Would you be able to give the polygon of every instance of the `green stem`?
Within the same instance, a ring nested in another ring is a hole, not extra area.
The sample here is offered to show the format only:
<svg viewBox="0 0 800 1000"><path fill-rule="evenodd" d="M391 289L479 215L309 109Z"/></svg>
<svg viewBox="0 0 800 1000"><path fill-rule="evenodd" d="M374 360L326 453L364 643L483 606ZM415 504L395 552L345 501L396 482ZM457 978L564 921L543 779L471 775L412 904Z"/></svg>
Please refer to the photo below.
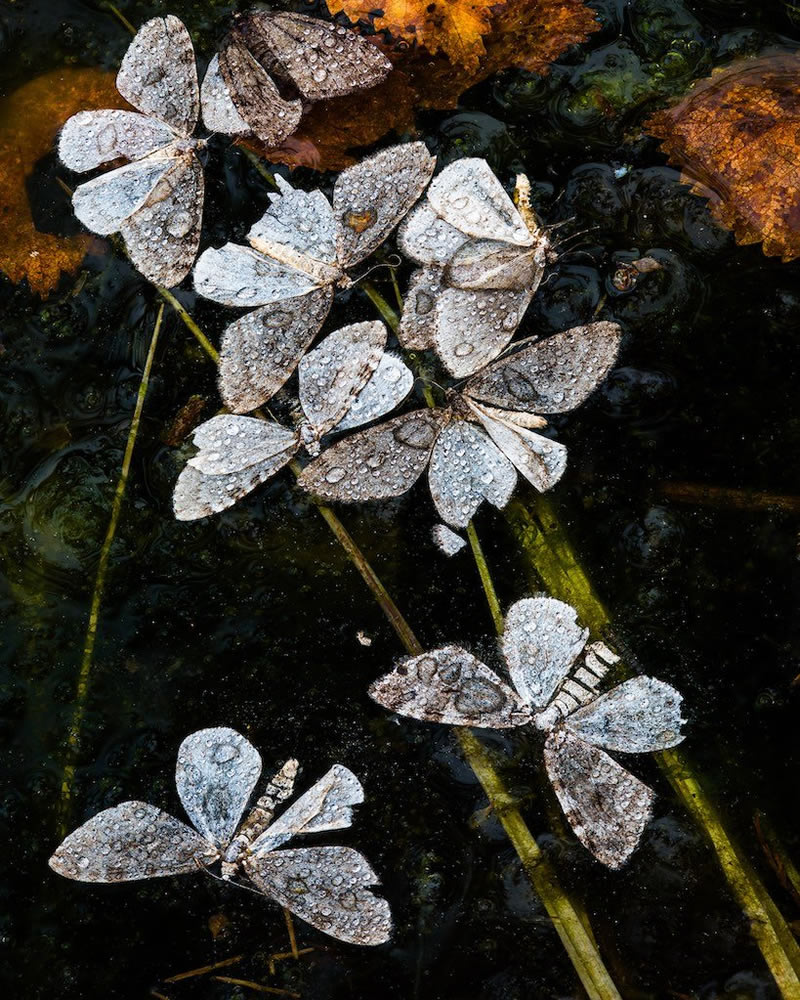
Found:
<svg viewBox="0 0 800 1000"><path fill-rule="evenodd" d="M59 816L61 828L65 827L70 804L78 754L80 750L81 733L86 711L101 604L104 594L111 550L120 518L134 449L137 437L163 318L164 304L159 307L136 400L133 416L129 430L120 474L113 498L110 517L105 537L101 548L91 602L88 626L77 680L73 714L67 738L66 762L62 782Z"/></svg>
<svg viewBox="0 0 800 1000"><path fill-rule="evenodd" d="M203 349L214 362L219 364L219 353L179 300L166 288L159 286L155 286L158 293L162 299L170 305L193 335Z"/></svg>
<svg viewBox="0 0 800 1000"><path fill-rule="evenodd" d="M473 521L471 519L467 527L467 535L478 571L496 631L498 635L502 635L504 628L504 618L491 576Z"/></svg>
<svg viewBox="0 0 800 1000"><path fill-rule="evenodd" d="M363 281L360 286L361 288L376 307L381 316L391 329L396 332L400 324L400 318L397 312L392 308L381 294L377 290L371 282L367 281Z"/></svg>

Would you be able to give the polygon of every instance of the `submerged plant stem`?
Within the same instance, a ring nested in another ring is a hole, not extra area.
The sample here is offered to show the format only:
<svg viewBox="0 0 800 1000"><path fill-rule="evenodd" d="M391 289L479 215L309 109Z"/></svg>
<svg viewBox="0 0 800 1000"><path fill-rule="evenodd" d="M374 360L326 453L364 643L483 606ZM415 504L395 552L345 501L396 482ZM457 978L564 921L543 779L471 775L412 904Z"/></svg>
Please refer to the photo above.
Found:
<svg viewBox="0 0 800 1000"><path fill-rule="evenodd" d="M63 774L59 812L59 820L62 831L65 827L70 803L77 759L80 748L81 732L86 710L99 617L100 608L104 594L111 549L115 537L124 498L134 449L137 437L163 318L164 308L163 303L159 308L151 338L128 435L120 474L113 498L109 522L100 553L90 608L89 620L76 687L73 714L67 738L66 760Z"/></svg>
<svg viewBox="0 0 800 1000"><path fill-rule="evenodd" d="M182 304L168 289L160 286L155 286L158 293L164 301L170 305L193 335L203 349L217 365L219 361L219 353Z"/></svg>
<svg viewBox="0 0 800 1000"><path fill-rule="evenodd" d="M476 564L487 601L497 634L502 635L504 628L504 618L488 566L473 522L471 519L467 526L467 533L474 560Z"/></svg>

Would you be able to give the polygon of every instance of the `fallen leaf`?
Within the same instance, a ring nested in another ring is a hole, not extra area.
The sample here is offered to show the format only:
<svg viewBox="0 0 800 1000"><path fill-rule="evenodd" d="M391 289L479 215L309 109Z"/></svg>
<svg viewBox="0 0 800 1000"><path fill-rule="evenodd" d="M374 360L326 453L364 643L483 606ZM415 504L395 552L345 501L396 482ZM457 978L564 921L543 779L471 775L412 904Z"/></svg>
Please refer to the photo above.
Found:
<svg viewBox="0 0 800 1000"><path fill-rule="evenodd" d="M37 162L51 150L59 129L68 118L80 110L126 106L116 91L114 74L93 68L63 68L41 75L24 85L0 102L0 219L2 223L3 240L0 244L0 269L15 283L26 277L32 291L44 296L56 287L62 272L73 272L78 268L94 238L85 233L69 237L39 232L35 227L27 195L26 180ZM65 197L64 193L57 189L52 197Z"/></svg>
<svg viewBox="0 0 800 1000"><path fill-rule="evenodd" d="M670 160L683 168L683 181L691 186L694 193L707 198L712 216L723 226L733 231L738 244L763 243L763 252L789 261L800 257L800 129L800 55L784 52L736 62L697 83L686 97L672 107L653 115L643 127L660 140Z"/></svg>

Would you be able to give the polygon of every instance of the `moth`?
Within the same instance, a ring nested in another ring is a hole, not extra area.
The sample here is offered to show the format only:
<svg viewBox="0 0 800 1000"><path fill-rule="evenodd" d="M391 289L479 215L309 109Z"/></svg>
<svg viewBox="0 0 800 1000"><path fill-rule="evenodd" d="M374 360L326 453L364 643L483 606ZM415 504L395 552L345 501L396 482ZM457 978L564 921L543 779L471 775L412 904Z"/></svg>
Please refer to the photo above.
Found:
<svg viewBox="0 0 800 1000"><path fill-rule="evenodd" d="M616 360L621 332L615 323L597 322L538 340L494 362L448 393L448 407L412 411L337 442L305 468L299 480L301 487L324 499L352 502L393 497L408 491L427 467L431 495L441 519L455 528L465 528L484 499L500 509L508 503L516 484L518 471L541 493L555 486L565 470L567 447L534 431L547 423L539 414L567 413L585 400L606 375Z"/></svg>
<svg viewBox="0 0 800 1000"><path fill-rule="evenodd" d="M311 454L319 454L321 437L333 431L342 432L371 421L391 411L408 395L413 385L413 374L399 358L385 350L387 330L380 320L349 325L331 333L299 362L298 374L301 421L299 429L290 429L276 422L230 414L215 416L198 427L193 436L198 450L178 477L173 498L174 513L179 520L194 520L224 510L281 469L303 446Z"/></svg>
<svg viewBox="0 0 800 1000"><path fill-rule="evenodd" d="M396 713L424 721L482 728L501 729L532 725L544 734L544 764L555 793L578 840L601 862L611 868L620 868L635 850L651 814L655 793L605 752L644 753L667 749L682 742L681 694L668 684L648 676L636 676L599 695L598 685L618 657L601 643L587 644L589 631L579 626L576 612L569 604L544 596L519 600L509 610L501 643L513 687L459 645L449 645L402 661L370 687L369 694L378 703Z"/></svg>
<svg viewBox="0 0 800 1000"><path fill-rule="evenodd" d="M518 211L485 160L467 157L447 165L429 186L425 199L409 214L398 232L398 244L403 253L423 267L412 274L398 336L404 347L417 350L435 349L449 373L460 379L476 372L500 354L512 338L553 255L547 233L540 227L528 202L529 183L523 174L517 180L522 195Z"/></svg>
<svg viewBox="0 0 800 1000"><path fill-rule="evenodd" d="M376 46L349 29L334 23L291 12L251 10L234 16L233 26L218 56L218 70L231 103L250 131L270 147L280 145L297 127L306 103L337 97L373 87L383 81L393 67ZM288 94L283 96L276 80Z"/></svg>
<svg viewBox="0 0 800 1000"><path fill-rule="evenodd" d="M171 15L151 19L139 29L124 56L115 82L120 95L137 110L101 110L80 112L69 119L59 135L58 154L63 164L72 171L86 172L123 158L129 162L78 186L72 196L76 217L91 231L104 236L120 232L133 265L149 280L168 287L179 283L189 273L198 251L204 196L203 167L198 156L206 142L194 137L200 113L201 103L194 52L189 32L177 17ZM202 112L213 120L233 110L221 94L204 87Z"/></svg>
<svg viewBox="0 0 800 1000"><path fill-rule="evenodd" d="M380 881L363 855L351 847L319 846L278 850L294 837L346 828L352 824L352 807L365 801L362 785L351 771L338 763L275 820L276 808L292 795L299 762L289 759L272 778L240 826L242 817L262 771L262 758L246 738L231 728L219 727L197 731L186 738L179 747L176 771L176 789L193 828L147 802L127 801L99 813L64 839L49 860L50 867L61 876L84 882L114 883L203 871L220 861L224 881L243 874L263 893L316 928L340 940L361 945L378 945L389 940L392 925L389 903L369 890Z"/></svg>
<svg viewBox="0 0 800 1000"><path fill-rule="evenodd" d="M279 193L271 197L270 207L248 233L249 247L228 243L218 249L209 248L199 257L194 274L195 289L203 296L223 305L253 309L228 326L222 339L219 372L220 393L227 406L236 413L252 411L268 399L288 379L327 316L335 290L353 284L346 271L375 251L423 193L436 163L422 142L392 146L341 172L334 186L332 203L320 191L299 191L276 174Z"/></svg>

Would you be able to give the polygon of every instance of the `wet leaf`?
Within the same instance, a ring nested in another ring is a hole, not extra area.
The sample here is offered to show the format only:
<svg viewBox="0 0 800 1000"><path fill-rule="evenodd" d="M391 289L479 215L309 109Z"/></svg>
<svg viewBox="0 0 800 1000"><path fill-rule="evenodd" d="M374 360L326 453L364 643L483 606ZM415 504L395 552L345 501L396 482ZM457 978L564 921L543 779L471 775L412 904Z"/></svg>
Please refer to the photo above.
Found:
<svg viewBox="0 0 800 1000"><path fill-rule="evenodd" d="M800 109L800 57L793 53L777 53L739 62L698 82L687 96L671 108L653 115L644 125L648 132L662 140L664 152L683 169L683 178L696 194L708 198L711 215L722 225L733 231L738 244L762 243L765 255L781 256L785 262L800 257L800 175L797 170L800 142L797 126Z"/></svg>
<svg viewBox="0 0 800 1000"><path fill-rule="evenodd" d="M36 163L50 151L59 129L69 117L81 110L126 107L115 88L114 74L91 68L61 68L37 77L14 92L0 103L0 216L2 220L3 240L0 246L0 268L14 283L26 279L34 292L44 296L57 285L62 272L75 272L94 239L85 233L69 237L39 232L34 224L25 183ZM68 197L58 189L52 192L53 199Z"/></svg>

